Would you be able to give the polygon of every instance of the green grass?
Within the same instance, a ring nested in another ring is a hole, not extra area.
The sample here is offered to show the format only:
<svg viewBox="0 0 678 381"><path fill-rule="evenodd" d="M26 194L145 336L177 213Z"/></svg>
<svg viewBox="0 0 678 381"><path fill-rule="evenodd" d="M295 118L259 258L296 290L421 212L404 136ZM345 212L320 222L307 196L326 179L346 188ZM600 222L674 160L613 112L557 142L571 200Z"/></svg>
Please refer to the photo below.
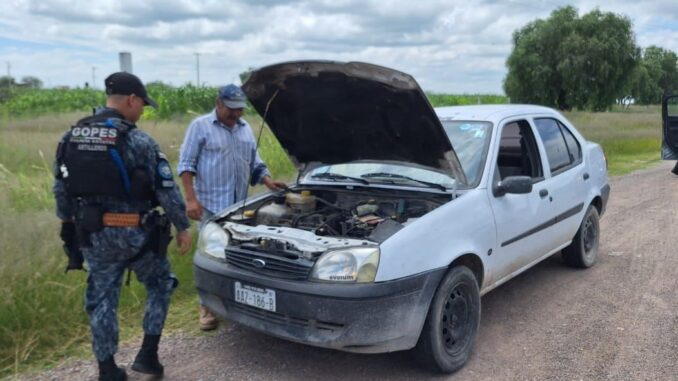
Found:
<svg viewBox="0 0 678 381"><path fill-rule="evenodd" d="M72 356L92 358L89 346L89 329L82 303L86 275L82 272L62 274L66 261L58 236L59 222L53 212L51 164L58 140L73 122L87 113L74 112L30 118L5 118L0 121L0 237L2 244L2 260L0 264L0 355L0 378L57 364ZM661 131L660 113L658 107L632 107L628 110L600 113L574 112L565 114L587 138L600 143L606 151L612 175L622 174L658 162ZM191 256L178 256L172 243L170 254L172 265L181 282L173 297L166 327L168 332L175 330L188 330L197 334L197 299L192 277ZM175 116L166 120L147 120L140 123L141 127L155 137L173 165L177 162L179 150L187 125L193 114L183 116ZM141 285L133 280L131 287L123 287L119 312L122 341L138 340L145 293ZM276 178L292 179L296 172L269 130L265 129L262 136L260 153ZM261 118L247 117L256 135L261 127Z"/></svg>
<svg viewBox="0 0 678 381"><path fill-rule="evenodd" d="M57 364L71 356L91 358L88 320L83 308L83 299L86 275L82 272L63 273L66 260L58 235L59 222L54 213L54 203L51 191L53 181L51 167L58 140L71 124L87 113L78 112L27 119L4 119L0 125L0 233L3 255L0 264L0 339L0 378ZM166 327L168 332L181 329L197 332L197 298L192 278L191 255L180 257L172 243L170 254L173 269L181 283L173 296ZM118 315L121 329L121 340L132 340L141 334L141 322L145 299L145 292L142 285L133 280L130 287L123 287ZM143 121L138 124L156 139L175 168L186 127L192 116L163 121ZM265 128L261 140L260 154L268 163L274 177L288 179L293 177L294 169L270 131ZM261 118L248 117L256 135L261 126Z"/></svg>
<svg viewBox="0 0 678 381"><path fill-rule="evenodd" d="M661 108L657 106L633 106L627 109L619 108L611 112L594 113L577 111L564 114L587 139L599 143L602 147L608 159L609 175L621 175L658 163L660 159L661 131Z"/></svg>

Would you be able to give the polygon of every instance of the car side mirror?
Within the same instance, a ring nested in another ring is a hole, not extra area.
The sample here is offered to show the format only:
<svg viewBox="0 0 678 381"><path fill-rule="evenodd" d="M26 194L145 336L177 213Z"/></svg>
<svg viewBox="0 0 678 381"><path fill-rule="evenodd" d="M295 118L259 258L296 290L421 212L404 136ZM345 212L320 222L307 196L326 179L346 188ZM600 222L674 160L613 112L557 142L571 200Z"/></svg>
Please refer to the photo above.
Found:
<svg viewBox="0 0 678 381"><path fill-rule="evenodd" d="M493 190L494 197L500 197L506 194L526 194L532 192L532 178L528 176L509 176L498 182L496 184Z"/></svg>

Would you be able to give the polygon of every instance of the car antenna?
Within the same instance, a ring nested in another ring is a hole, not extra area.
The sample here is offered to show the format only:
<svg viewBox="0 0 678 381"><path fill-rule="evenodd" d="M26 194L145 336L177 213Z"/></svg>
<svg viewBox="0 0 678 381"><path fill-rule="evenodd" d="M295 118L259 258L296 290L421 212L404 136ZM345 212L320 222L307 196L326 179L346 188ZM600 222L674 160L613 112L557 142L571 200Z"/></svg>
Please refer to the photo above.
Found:
<svg viewBox="0 0 678 381"><path fill-rule="evenodd" d="M255 156L258 149L261 137L263 133L266 118L271 104L279 92L280 89L277 89L271 97L266 104L266 106L262 120L259 133L257 139L255 147ZM247 183L248 187L248 194L249 192L249 188L251 185L252 176L252 172L250 171ZM244 209L247 198L247 194L243 200L243 204L241 208Z"/></svg>

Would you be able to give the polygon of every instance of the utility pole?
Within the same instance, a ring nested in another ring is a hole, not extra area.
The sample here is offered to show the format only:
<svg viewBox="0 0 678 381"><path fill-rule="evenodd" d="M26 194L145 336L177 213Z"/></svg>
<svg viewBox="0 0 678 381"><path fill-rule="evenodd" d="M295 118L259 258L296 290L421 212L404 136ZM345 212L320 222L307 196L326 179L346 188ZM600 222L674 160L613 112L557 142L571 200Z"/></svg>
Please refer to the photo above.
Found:
<svg viewBox="0 0 678 381"><path fill-rule="evenodd" d="M11 63L8 61L6 62L7 68L7 73L9 89L11 90L12 88L11 68Z"/></svg>
<svg viewBox="0 0 678 381"><path fill-rule="evenodd" d="M194 53L196 57L196 72L197 78L196 83L196 87L200 87L200 64L199 59L200 53Z"/></svg>
<svg viewBox="0 0 678 381"><path fill-rule="evenodd" d="M97 68L93 66L92 69L92 83L90 87L93 88L95 88L96 80L95 73L96 69Z"/></svg>

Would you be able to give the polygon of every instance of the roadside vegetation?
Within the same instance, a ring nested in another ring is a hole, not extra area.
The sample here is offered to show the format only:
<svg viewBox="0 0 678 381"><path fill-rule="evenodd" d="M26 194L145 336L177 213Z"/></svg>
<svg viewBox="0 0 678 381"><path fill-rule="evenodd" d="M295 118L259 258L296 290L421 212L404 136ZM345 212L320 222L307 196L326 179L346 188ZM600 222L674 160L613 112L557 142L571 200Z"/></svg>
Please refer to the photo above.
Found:
<svg viewBox="0 0 678 381"><path fill-rule="evenodd" d="M54 215L54 203L51 193L52 178L51 165L57 141L75 120L87 114L85 110L32 117L0 118L0 238L3 259L0 263L0 333L0 378L57 364L72 356L91 358L87 317L82 306L86 272L63 273L66 260L58 235L58 220ZM661 117L659 106L633 106L629 108L600 113L575 111L564 113L588 139L601 143L608 157L611 174L618 175L658 162L661 131ZM183 330L197 334L197 298L192 279L191 255L179 257L173 243L169 253L173 268L181 283L173 297L167 324L167 332ZM179 150L187 124L194 116L193 111L165 118L147 116L138 124L155 138L175 168ZM143 287L133 277L131 285L123 288L119 310L122 341L140 341L140 325L145 299ZM276 178L294 181L295 171L273 134L266 128L261 139L260 152ZM487 98L477 95L463 95L430 94L435 106L455 104L498 103L506 103L503 97ZM260 118L248 114L247 118L257 135L262 124ZM211 103L211 94L204 95Z"/></svg>
<svg viewBox="0 0 678 381"><path fill-rule="evenodd" d="M599 143L603 148L608 160L608 171L611 176L626 174L635 170L647 167L660 161L661 133L661 106L633 106L629 108L616 107L610 112L597 113L580 111L572 111L563 113L587 139Z"/></svg>
<svg viewBox="0 0 678 381"><path fill-rule="evenodd" d="M86 278L85 272L63 273L66 262L58 235L59 222L54 213L51 165L58 140L74 121L90 112L93 105L103 104L105 92L95 89L43 89L39 78L25 77L19 82L5 75L0 78L0 239L2 257L0 271L0 378L55 365L72 356L91 358L88 322L82 303ZM563 7L555 10L547 19L534 21L514 32L512 52L507 61L508 73L503 87L510 97L478 94L427 94L433 106L518 103L536 103L567 110L564 114L586 138L601 144L607 155L610 175L621 175L659 162L661 135L661 111L659 106L615 106L619 103L658 104L662 95L678 91L678 56L673 52L653 46L642 49L636 45L629 17L595 10L581 16L574 7ZM190 86L174 87L161 83L148 83L148 92L159 104L158 109L146 109L140 126L154 136L175 168L187 123L194 117L210 110L214 103L215 88ZM191 255L179 257L173 243L168 254L180 284L172 299L166 332L184 330L197 334L197 298L192 278ZM129 287L123 286L118 314L122 341L139 340L145 297L143 287L134 278ZM294 181L295 170L273 135L265 128L261 139L260 152L275 178ZM245 115L257 134L261 126L261 120L249 108Z"/></svg>
<svg viewBox="0 0 678 381"><path fill-rule="evenodd" d="M6 94L7 99L3 102L0 97L0 117L8 118L27 117L52 113L77 112L91 112L92 105L102 104L105 100L105 95L103 91L89 88L77 89L44 89L27 87L15 89L12 93ZM217 88L213 87L195 87L190 85L177 87L173 87L159 82L152 82L147 85L149 94L158 104L158 109L146 108L144 114L144 120L165 120L177 117L181 118L199 115L212 109ZM428 93L427 96L434 107L442 106L484 104L502 104L509 103L507 97L501 95L485 94L466 94L460 95L450 94ZM256 115L250 107L245 114Z"/></svg>
<svg viewBox="0 0 678 381"><path fill-rule="evenodd" d="M54 203L51 190L53 180L51 166L57 141L70 124L87 113L68 113L28 119L1 120L0 127L0 237L2 244L2 260L0 264L0 336L0 378L32 369L54 365L70 356L92 357L89 347L90 338L87 317L83 307L86 273L78 271L64 274L66 259L58 236L59 222L54 213ZM192 279L191 255L179 256L172 243L169 254L174 271L181 282L173 297L167 325L167 332L178 329L185 329L197 333L197 298ZM140 326L144 307L145 289L132 275L131 286L123 286L118 316L121 328L121 341L129 340L142 334ZM176 166L179 149L187 125L190 117L166 121L142 121L139 126L156 138L172 164ZM271 133L266 129L262 135L260 155L267 161L274 176L291 180L293 176L293 167ZM260 121L248 118L256 134L261 125Z"/></svg>
<svg viewBox="0 0 678 381"><path fill-rule="evenodd" d="M678 55L674 52L657 46L639 47L636 43L636 39L631 18L625 15L595 9L582 15L574 6L565 6L554 10L547 18L534 20L513 33L513 49L506 62L508 71L504 83L505 93L516 103L540 104L564 110L609 111L616 104L660 104L663 95L672 94L678 92Z"/></svg>

